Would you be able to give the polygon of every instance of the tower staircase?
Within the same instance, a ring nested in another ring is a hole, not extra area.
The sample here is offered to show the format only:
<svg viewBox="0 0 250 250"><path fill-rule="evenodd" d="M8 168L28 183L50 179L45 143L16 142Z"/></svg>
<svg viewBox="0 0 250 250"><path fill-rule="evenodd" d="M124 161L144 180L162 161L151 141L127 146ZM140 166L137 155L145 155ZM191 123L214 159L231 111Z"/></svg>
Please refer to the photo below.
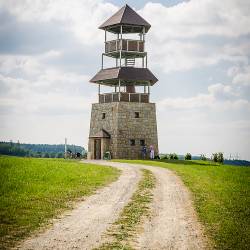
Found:
<svg viewBox="0 0 250 250"><path fill-rule="evenodd" d="M134 67L135 65L135 58L125 58L125 66L130 67Z"/></svg>

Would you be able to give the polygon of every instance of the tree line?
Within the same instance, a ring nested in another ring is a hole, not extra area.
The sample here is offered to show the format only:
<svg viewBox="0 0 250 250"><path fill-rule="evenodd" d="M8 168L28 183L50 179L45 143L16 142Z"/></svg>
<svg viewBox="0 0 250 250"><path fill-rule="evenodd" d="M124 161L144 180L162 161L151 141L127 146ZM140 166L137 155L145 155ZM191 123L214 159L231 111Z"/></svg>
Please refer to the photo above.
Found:
<svg viewBox="0 0 250 250"><path fill-rule="evenodd" d="M18 143L8 142L2 142L4 141L0 142L0 154L16 156L36 157L53 158L63 158L64 156L64 144L56 144L52 145L48 144L25 144L17 142ZM67 145L67 149L75 153L79 152L81 154L85 154L85 151L86 152L84 148L80 146L71 144L73 145Z"/></svg>

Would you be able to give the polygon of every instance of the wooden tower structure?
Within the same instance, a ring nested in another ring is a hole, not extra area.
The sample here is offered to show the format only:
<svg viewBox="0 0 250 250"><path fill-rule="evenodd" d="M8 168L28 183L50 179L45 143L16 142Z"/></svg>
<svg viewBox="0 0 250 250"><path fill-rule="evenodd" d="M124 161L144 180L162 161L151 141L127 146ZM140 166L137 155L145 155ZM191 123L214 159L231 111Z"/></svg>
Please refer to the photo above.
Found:
<svg viewBox="0 0 250 250"><path fill-rule="evenodd" d="M148 68L147 52L145 50L145 37L151 26L150 24L139 15L129 6L125 5L98 28L105 31L105 50L102 54L102 61L101 70L89 81L98 85L98 103L92 104L88 149L88 159L102 159L106 151L110 151L112 158L131 159L140 159L142 156L142 148L145 144L146 148L153 147L156 155L158 152L158 145L156 115L155 104L150 102L150 87L154 85L158 80ZM113 67L104 68L104 59L113 61ZM109 92L101 93L102 86L112 90ZM114 37L108 40L108 36Z"/></svg>

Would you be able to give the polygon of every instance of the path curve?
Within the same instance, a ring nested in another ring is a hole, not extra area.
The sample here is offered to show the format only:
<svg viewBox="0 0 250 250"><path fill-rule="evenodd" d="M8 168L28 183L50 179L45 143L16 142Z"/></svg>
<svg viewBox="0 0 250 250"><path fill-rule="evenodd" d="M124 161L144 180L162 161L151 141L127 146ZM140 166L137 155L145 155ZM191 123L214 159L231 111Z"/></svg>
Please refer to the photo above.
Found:
<svg viewBox="0 0 250 250"><path fill-rule="evenodd" d="M117 181L110 184L110 185L99 190L93 195L87 198L82 202L80 202L76 208L64 215L61 219L57 219L51 228L42 233L27 239L20 245L16 249L34 249L38 250L43 249L49 250L50 249L91 249L99 246L102 242L102 236L110 225L115 222L123 208L129 201L136 188L141 176L139 169L128 166L114 166L122 170L121 175ZM94 161L89 161L89 163L98 163Z"/></svg>
<svg viewBox="0 0 250 250"><path fill-rule="evenodd" d="M169 249L190 249L194 250L196 249L207 249L207 240L203 233L202 226L198 221L197 216L192 203L192 198L190 193L184 185L179 177L171 171L167 169L153 166L149 166L138 164L130 164L114 162L106 162L100 161L99 164L103 164L115 167L122 167L131 166L137 169L143 168L152 171L156 178L156 187L154 190L154 196L152 204L152 216L144 223L142 232L138 236L135 244L133 247L136 249L148 249L152 250Z"/></svg>

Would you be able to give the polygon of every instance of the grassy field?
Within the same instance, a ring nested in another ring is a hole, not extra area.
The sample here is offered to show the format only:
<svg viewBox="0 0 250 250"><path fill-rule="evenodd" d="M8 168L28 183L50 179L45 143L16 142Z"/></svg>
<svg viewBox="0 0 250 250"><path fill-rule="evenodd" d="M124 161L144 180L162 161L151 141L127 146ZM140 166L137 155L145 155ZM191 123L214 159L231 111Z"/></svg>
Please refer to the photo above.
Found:
<svg viewBox="0 0 250 250"><path fill-rule="evenodd" d="M246 167L219 165L214 165L212 163L201 161L167 161L163 162L157 161L122 161L124 162L137 163L162 167L170 169L176 172L191 191L194 198L194 204L198 213L199 217L212 241L212 245L217 249L250 249L250 167Z"/></svg>
<svg viewBox="0 0 250 250"><path fill-rule="evenodd" d="M67 161L63 159L41 159L23 158L0 156L0 194L1 198L0 207L0 236L1 240L0 245L2 249L13 245L15 241L26 236L32 231L40 226L45 224L50 218L54 217L72 206L77 199L90 194L99 187L115 180L119 176L119 171L113 168L87 164L83 164L76 161Z"/></svg>

